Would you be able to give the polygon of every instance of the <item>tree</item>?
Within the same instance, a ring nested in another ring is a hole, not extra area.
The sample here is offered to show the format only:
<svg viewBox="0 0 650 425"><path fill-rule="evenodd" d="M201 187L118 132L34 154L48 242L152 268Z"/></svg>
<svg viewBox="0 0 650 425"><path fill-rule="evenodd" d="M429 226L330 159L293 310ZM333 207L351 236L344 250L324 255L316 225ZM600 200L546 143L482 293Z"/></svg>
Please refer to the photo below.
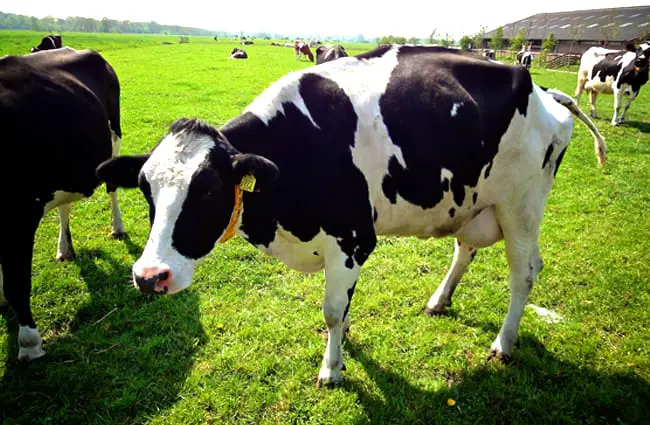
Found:
<svg viewBox="0 0 650 425"><path fill-rule="evenodd" d="M100 22L100 32L106 33L110 32L110 26L108 18L104 17Z"/></svg>
<svg viewBox="0 0 650 425"><path fill-rule="evenodd" d="M443 47L447 48L453 45L454 40L453 39L450 34L446 33L444 38L440 39L440 43Z"/></svg>
<svg viewBox="0 0 650 425"><path fill-rule="evenodd" d="M407 41L408 44L417 44L418 40L416 37L410 37Z"/></svg>
<svg viewBox="0 0 650 425"><path fill-rule="evenodd" d="M523 48L527 41L526 33L525 28L520 28L520 29L513 39L511 41L510 45L510 49L514 51L519 51Z"/></svg>
<svg viewBox="0 0 650 425"><path fill-rule="evenodd" d="M485 37L486 30L486 26L481 26L479 31L478 33L474 35L472 42L474 50L475 49L479 49L483 48L483 41Z"/></svg>
<svg viewBox="0 0 650 425"><path fill-rule="evenodd" d="M495 30L493 35L489 42L489 47L492 49L497 50L501 50L503 46L503 27L499 26Z"/></svg>
<svg viewBox="0 0 650 425"><path fill-rule="evenodd" d="M434 28L431 33L428 39L428 43L430 44L434 44L436 43L437 29Z"/></svg>
<svg viewBox="0 0 650 425"><path fill-rule="evenodd" d="M555 37L553 32L550 32L549 34L542 44L542 50L547 53L554 51L558 43L558 41Z"/></svg>
<svg viewBox="0 0 650 425"><path fill-rule="evenodd" d="M459 42L460 46L463 50L466 50L470 48L472 42L472 38L467 35L464 35L460 40Z"/></svg>

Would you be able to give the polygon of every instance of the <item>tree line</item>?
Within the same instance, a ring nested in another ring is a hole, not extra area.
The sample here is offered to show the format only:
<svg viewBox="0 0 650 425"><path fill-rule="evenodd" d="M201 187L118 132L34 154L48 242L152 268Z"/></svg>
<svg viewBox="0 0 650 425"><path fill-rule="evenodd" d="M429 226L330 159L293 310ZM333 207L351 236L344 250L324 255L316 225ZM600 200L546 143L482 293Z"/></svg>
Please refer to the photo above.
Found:
<svg viewBox="0 0 650 425"><path fill-rule="evenodd" d="M144 22L121 21L105 18L98 20L92 18L76 17L70 17L63 19L48 16L41 19L34 17L0 12L0 29L29 30L47 32L89 32L112 33L143 33L177 35L214 35L216 32L198 28L173 25L161 25L154 21Z"/></svg>

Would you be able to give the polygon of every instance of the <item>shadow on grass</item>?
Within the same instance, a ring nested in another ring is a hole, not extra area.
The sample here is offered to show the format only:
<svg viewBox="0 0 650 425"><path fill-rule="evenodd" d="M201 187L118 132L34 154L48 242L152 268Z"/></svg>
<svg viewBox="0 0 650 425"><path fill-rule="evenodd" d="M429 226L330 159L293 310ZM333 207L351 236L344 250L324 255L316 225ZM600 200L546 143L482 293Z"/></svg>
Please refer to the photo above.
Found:
<svg viewBox="0 0 650 425"><path fill-rule="evenodd" d="M84 424L107 423L124 424L145 423L151 417L173 406L178 399L178 394L192 366L197 353L206 339L200 321L198 296L190 292L159 298L142 295L130 284L131 262L113 258L102 250L88 251L80 251L75 261L87 286L90 298L76 313L75 317L61 331L47 337L44 346L47 355L25 366L17 363L17 324L12 310L3 311L9 327L7 361L4 375L0 382L0 423L15 424ZM142 249L127 239L128 249L133 261Z"/></svg>
<svg viewBox="0 0 650 425"><path fill-rule="evenodd" d="M650 123L646 122L634 121L626 121L621 125L638 129L641 133L647 134L650 133Z"/></svg>
<svg viewBox="0 0 650 425"><path fill-rule="evenodd" d="M640 424L647 420L650 407L650 387L648 382L633 374L607 374L582 366L579 359L571 363L559 359L545 348L534 336L520 335L520 344L512 362L506 366L485 362L481 367L447 371L447 386L437 390L426 390L414 385L398 374L382 366L364 352L364 348L352 340L346 340L344 347L351 357L360 362L377 389L370 388L362 381L344 380L343 389L356 393L370 423L385 424L585 424ZM456 402L452 407L448 403L449 398Z"/></svg>

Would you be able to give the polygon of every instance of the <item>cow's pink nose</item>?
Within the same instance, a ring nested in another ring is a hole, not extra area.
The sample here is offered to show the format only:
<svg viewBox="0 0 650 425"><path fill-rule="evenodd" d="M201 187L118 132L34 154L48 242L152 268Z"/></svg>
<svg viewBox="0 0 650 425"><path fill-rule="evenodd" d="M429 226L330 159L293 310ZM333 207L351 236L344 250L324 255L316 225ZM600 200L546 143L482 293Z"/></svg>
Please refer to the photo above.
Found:
<svg viewBox="0 0 650 425"><path fill-rule="evenodd" d="M146 267L142 269L137 273L134 272L134 281L139 290L144 293L167 293L169 289L171 281L172 273L170 267L161 266L159 267Z"/></svg>

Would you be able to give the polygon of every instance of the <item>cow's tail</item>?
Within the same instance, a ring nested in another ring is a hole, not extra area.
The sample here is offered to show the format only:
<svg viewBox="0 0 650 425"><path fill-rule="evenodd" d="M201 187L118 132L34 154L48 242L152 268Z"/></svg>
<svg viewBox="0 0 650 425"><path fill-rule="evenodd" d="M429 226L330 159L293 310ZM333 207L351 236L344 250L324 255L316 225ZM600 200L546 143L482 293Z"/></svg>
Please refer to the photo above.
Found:
<svg viewBox="0 0 650 425"><path fill-rule="evenodd" d="M552 96L554 100L567 108L573 114L581 120L588 128L594 138L594 144L595 152L599 165L603 165L607 158L607 149L605 140L589 117L580 109L574 99L567 94L556 89L552 89L540 87Z"/></svg>

